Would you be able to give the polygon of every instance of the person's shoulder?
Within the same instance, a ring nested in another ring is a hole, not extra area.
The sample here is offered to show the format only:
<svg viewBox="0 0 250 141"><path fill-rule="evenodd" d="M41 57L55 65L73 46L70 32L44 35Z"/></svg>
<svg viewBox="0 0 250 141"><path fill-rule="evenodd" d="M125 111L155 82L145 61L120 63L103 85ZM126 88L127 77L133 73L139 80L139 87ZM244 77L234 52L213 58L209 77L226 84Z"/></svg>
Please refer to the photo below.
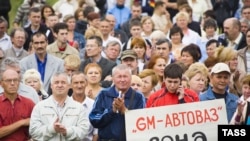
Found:
<svg viewBox="0 0 250 141"><path fill-rule="evenodd" d="M74 36L75 36L79 38L84 38L83 34L80 33L76 31L74 31Z"/></svg>
<svg viewBox="0 0 250 141"><path fill-rule="evenodd" d="M4 51L5 55L8 56L7 54L10 54L12 51L13 49L11 48L13 47L9 48L5 50Z"/></svg>
<svg viewBox="0 0 250 141"><path fill-rule="evenodd" d="M63 59L60 58L55 56L48 53L47 55L47 59L51 61L62 62L63 62Z"/></svg>
<svg viewBox="0 0 250 141"><path fill-rule="evenodd" d="M34 106L35 104L32 100L32 99L26 97L19 94L18 93L18 97L22 100L20 101L23 102L29 105Z"/></svg>
<svg viewBox="0 0 250 141"><path fill-rule="evenodd" d="M228 95L230 98L230 99L234 100L238 100L239 98L239 97L232 93L228 93Z"/></svg>
<svg viewBox="0 0 250 141"><path fill-rule="evenodd" d="M99 94L98 95L98 96L105 97L116 97L115 92L115 88L116 87L112 86L107 88L102 88Z"/></svg>
<svg viewBox="0 0 250 141"><path fill-rule="evenodd" d="M152 93L148 99L154 99L154 98L159 96L159 95L163 94L164 91L165 93L165 88L162 88Z"/></svg>
<svg viewBox="0 0 250 141"><path fill-rule="evenodd" d="M82 104L76 101L69 97L68 97L67 101L70 103L68 105L75 107L82 107Z"/></svg>
<svg viewBox="0 0 250 141"><path fill-rule="evenodd" d="M117 64L113 61L109 60L104 57L101 57L101 64L104 63L110 66L113 66Z"/></svg>
<svg viewBox="0 0 250 141"><path fill-rule="evenodd" d="M57 48L57 44L55 40L53 43L47 45L46 50L49 51L53 49L53 48Z"/></svg>
<svg viewBox="0 0 250 141"><path fill-rule="evenodd" d="M20 62L21 64L25 64L25 63L33 61L34 58L35 60L35 55L34 54L30 54L26 56L21 59Z"/></svg>
<svg viewBox="0 0 250 141"><path fill-rule="evenodd" d="M79 51L75 48L71 46L68 44L66 49L65 52L67 50L73 53L74 54L79 54Z"/></svg>

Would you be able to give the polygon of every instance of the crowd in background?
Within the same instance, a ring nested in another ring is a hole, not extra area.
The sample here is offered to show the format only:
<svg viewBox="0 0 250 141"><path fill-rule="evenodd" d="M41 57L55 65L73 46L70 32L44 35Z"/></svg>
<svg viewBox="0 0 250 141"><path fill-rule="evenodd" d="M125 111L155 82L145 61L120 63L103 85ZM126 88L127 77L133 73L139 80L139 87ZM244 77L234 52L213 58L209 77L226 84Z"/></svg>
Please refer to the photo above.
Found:
<svg viewBox="0 0 250 141"><path fill-rule="evenodd" d="M98 141L121 141L126 140L124 134L125 130L124 115L127 110L203 101L224 98L226 105L227 117L226 121L230 124L243 124L250 125L250 23L250 0L59 0L52 5L47 4L47 0L26 0L19 6L13 22L7 15L11 9L10 0L0 1L0 35L1 89L0 106L10 106L3 100L11 99L12 104L17 104L16 98L10 95L14 93L32 99L25 104L20 100L29 110L24 112L27 120L13 127L18 118L8 122L5 121L7 111L0 113L0 131L8 130L0 135L0 139L12 139L16 137L27 140L29 136L22 137L28 134L35 140L43 139L48 140L59 139L71 140ZM61 111L65 111L64 103L72 103L72 107L66 104L66 108L75 109L65 114L66 119ZM56 109L58 118L51 118L46 116L53 116L48 106ZM83 111L84 113L79 121L72 117L76 111L75 117ZM66 123L67 118L72 118L71 123ZM57 108L53 107L53 103L59 105ZM50 124L43 128L42 124ZM81 103L80 108L75 102ZM29 123L32 123L28 132ZM13 29L9 29L11 23ZM6 128L9 124L13 126ZM119 126L121 120L123 124Z"/></svg>

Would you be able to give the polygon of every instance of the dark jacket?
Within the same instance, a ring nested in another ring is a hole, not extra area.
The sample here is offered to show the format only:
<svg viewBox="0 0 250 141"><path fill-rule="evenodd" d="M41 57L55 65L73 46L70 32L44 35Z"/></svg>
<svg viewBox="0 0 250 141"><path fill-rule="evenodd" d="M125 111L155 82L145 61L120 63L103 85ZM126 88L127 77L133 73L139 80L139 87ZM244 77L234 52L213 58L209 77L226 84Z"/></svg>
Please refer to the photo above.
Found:
<svg viewBox="0 0 250 141"><path fill-rule="evenodd" d="M75 31L82 34L83 35L84 35L86 30L87 30L88 24L88 22L86 21L80 20L76 22L76 24Z"/></svg>
<svg viewBox="0 0 250 141"><path fill-rule="evenodd" d="M102 68L102 77L101 79L102 87L107 87L111 86L112 82L106 81L102 81L106 78L105 77L112 74L112 73L113 66L114 68L117 64L115 62L105 59L107 58L101 57L100 61L96 63ZM92 63L92 60L89 58L81 62L80 69L80 71L84 71L85 67L90 63Z"/></svg>
<svg viewBox="0 0 250 141"><path fill-rule="evenodd" d="M235 49L238 50L239 50L247 46L246 40L246 36L243 32L242 35L244 36L242 36L240 41L238 45L237 45ZM221 34L218 38L218 42L222 45L226 47L228 45L228 41L226 37L225 38L225 34Z"/></svg>
<svg viewBox="0 0 250 141"><path fill-rule="evenodd" d="M97 97L95 101L95 103L91 112L89 115L89 119L94 128L98 128L98 135L100 139L114 139L114 141L126 141L125 130L125 116L119 113L113 112L112 107L112 105L114 98L117 98L119 94L118 93L115 89L115 86L108 88L101 91ZM129 88L129 89L126 93L124 99L125 105L129 105L130 108L126 107L130 110L135 109L140 109L145 107L145 100L143 95L135 91L131 88ZM133 99L130 103L130 99L132 95L132 91L135 94Z"/></svg>
<svg viewBox="0 0 250 141"><path fill-rule="evenodd" d="M44 33L47 37L48 39L48 44L50 44L54 42L54 37L52 31L44 25L42 24L40 24L40 26L37 32L40 32ZM32 36L32 34L33 36L36 32L32 32L31 27L31 25L26 28L25 29L26 33L27 31L28 36L24 45L24 49L27 51L28 51L30 43Z"/></svg>
<svg viewBox="0 0 250 141"><path fill-rule="evenodd" d="M11 9L11 5L10 0L0 0L0 16L3 16L8 22L8 26L9 24L9 17L8 13L9 13Z"/></svg>

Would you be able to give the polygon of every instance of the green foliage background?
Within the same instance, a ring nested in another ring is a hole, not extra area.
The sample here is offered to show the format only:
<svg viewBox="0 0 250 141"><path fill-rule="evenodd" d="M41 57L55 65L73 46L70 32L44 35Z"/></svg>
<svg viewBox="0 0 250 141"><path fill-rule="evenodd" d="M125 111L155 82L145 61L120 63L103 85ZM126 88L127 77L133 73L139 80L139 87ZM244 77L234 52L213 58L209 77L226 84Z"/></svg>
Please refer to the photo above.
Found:
<svg viewBox="0 0 250 141"><path fill-rule="evenodd" d="M10 0L11 2L12 9L11 10L9 13L10 22L10 26L9 30L13 29L12 28L12 24L16 14L18 8L23 2L23 0ZM59 1L57 0L46 0L46 1L49 5L53 5L56 1Z"/></svg>

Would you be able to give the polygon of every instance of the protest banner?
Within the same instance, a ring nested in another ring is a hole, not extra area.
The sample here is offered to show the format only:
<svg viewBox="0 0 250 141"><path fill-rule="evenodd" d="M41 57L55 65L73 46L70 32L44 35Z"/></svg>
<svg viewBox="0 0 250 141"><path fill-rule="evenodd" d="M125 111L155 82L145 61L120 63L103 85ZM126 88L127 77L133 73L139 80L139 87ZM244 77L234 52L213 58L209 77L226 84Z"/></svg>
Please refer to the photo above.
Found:
<svg viewBox="0 0 250 141"><path fill-rule="evenodd" d="M178 140L187 141L197 141L195 140L204 141L217 141L217 129L219 124L228 124L227 121L226 108L225 104L224 99L219 99L217 100L213 100L182 104L166 106L157 107L135 110L128 111L125 115L126 127L126 133L127 141L180 141Z"/></svg>

